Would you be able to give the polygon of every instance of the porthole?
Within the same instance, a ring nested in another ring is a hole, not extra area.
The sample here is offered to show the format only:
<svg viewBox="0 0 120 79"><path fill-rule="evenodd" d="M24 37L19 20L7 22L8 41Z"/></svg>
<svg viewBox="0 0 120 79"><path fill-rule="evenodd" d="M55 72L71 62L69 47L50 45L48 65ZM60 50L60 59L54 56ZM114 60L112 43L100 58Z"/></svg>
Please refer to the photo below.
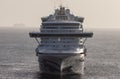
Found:
<svg viewBox="0 0 120 79"><path fill-rule="evenodd" d="M63 45L63 47L66 47L66 45Z"/></svg>

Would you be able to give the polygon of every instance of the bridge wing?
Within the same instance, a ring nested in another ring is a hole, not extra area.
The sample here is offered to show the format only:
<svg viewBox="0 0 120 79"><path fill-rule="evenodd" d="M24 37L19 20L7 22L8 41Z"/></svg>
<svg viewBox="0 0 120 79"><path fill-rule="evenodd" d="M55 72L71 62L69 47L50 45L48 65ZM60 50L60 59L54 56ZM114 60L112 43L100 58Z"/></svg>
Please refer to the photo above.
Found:
<svg viewBox="0 0 120 79"><path fill-rule="evenodd" d="M49 34L37 32L32 32L28 34L30 35L30 37L34 38L47 37L78 37L91 38L93 36L93 32L89 32L77 33L69 34L71 33L61 33L53 34Z"/></svg>

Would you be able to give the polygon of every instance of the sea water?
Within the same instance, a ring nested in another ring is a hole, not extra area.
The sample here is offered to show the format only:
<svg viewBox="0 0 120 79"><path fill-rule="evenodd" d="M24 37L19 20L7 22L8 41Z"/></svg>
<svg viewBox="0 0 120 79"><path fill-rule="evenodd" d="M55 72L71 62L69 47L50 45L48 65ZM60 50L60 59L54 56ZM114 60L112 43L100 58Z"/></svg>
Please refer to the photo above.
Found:
<svg viewBox="0 0 120 79"><path fill-rule="evenodd" d="M11 28L1 28L0 31L0 79L43 79L39 73L39 67L38 62L35 51L34 51L37 46L37 44L35 40L30 38L29 35L29 31L31 31L31 28L18 28L14 29L13 27ZM91 30L95 33L94 34L93 38L88 39L86 42L87 54L85 61L85 66L86 66L85 70L85 74L84 78L87 79L119 79L120 77L120 29L93 29ZM79 76L74 77L68 76L67 77L63 77L62 79L80 79ZM46 79L52 78L47 75L46 74ZM60 77L58 76L54 78L57 79L61 78Z"/></svg>

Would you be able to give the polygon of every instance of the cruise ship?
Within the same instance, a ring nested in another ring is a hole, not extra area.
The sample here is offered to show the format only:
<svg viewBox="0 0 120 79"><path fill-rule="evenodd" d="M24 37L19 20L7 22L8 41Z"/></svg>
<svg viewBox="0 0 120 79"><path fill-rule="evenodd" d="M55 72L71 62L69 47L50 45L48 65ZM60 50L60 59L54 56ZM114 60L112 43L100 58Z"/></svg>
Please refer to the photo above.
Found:
<svg viewBox="0 0 120 79"><path fill-rule="evenodd" d="M70 9L68 9L62 6L58 7L60 8L55 9L55 10L54 14L50 14L50 15L46 17L42 17L41 20L42 20L42 24L40 26L40 31L38 32L30 32L29 34L31 38L35 38L38 43L38 45L35 51L36 51L36 55L38 56L38 59L40 71L41 74L66 75L77 74L84 75L84 67L85 69L84 62L87 50L85 47L85 44L84 44L87 38L92 38L93 34L93 32L84 32L83 26L82 24L84 20L84 17L81 17L73 15L70 11Z"/></svg>

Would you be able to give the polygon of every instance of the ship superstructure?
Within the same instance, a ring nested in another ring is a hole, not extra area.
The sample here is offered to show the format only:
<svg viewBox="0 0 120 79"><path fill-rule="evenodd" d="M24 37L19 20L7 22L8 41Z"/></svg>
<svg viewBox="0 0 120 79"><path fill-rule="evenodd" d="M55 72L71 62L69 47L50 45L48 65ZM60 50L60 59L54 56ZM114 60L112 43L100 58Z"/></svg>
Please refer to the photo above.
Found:
<svg viewBox="0 0 120 79"><path fill-rule="evenodd" d="M60 8L55 10L55 13L46 17L42 17L41 20L42 20L42 24L40 27L40 32L34 32L30 33L30 37L35 37L37 41L39 45L38 46L36 49L36 54L37 54L40 67L40 71L41 73L56 74L84 74L84 58L86 54L86 49L84 45L86 38L94 36L92 32L84 32L82 22L83 24L84 18L82 17L74 16L74 15L70 13L70 9L66 9L65 7L60 6ZM36 38L40 38L41 39L38 39Z"/></svg>

